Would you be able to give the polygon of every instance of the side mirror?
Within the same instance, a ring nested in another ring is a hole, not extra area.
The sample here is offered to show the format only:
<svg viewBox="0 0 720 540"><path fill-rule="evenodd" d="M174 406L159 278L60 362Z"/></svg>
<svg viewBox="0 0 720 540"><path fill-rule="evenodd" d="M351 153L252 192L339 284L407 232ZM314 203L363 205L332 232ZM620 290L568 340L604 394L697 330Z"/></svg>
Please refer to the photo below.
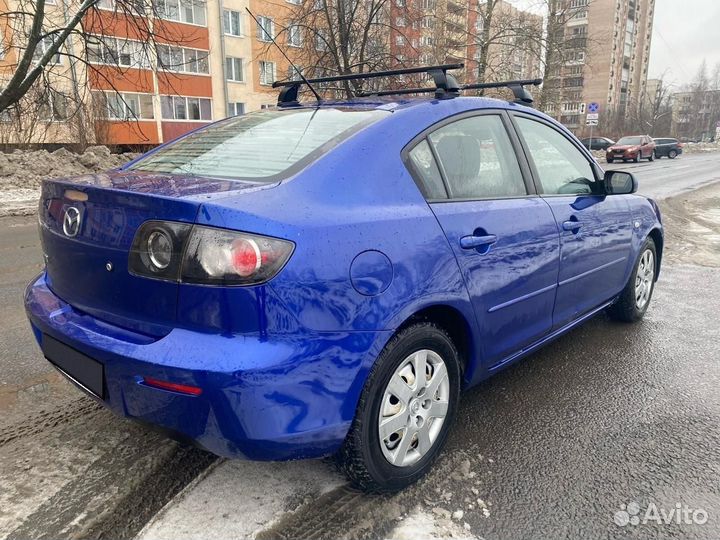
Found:
<svg viewBox="0 0 720 540"><path fill-rule="evenodd" d="M607 195L631 194L636 192L638 188L638 184L636 178L630 173L617 170L605 171L604 178L605 191Z"/></svg>

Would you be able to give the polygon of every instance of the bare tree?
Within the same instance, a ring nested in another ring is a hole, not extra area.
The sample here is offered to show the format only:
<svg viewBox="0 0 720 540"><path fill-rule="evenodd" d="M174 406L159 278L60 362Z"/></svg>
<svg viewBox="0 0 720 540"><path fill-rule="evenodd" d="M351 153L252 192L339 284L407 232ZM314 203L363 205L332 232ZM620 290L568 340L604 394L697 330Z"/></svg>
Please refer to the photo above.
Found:
<svg viewBox="0 0 720 540"><path fill-rule="evenodd" d="M0 45L2 56L11 61L9 77L0 82L0 114L18 115L32 103L40 103L46 113L45 120L61 119L77 129L79 136L87 135L87 126L92 125L95 106L90 94L91 88L115 94L115 108L108 106L103 112L121 120L138 120L138 110L116 89L116 82L132 68L182 70L189 60L172 58L170 54L162 54L162 50L173 45L191 45L195 39L193 33L179 33L176 26L164 24L162 19L168 17L163 0L72 0L49 7L46 0L14 0L14 9L0 14L0 27L6 27L7 40ZM207 63L207 55L190 59L196 66ZM115 37L119 25L132 39ZM172 86L172 76L167 74L168 83Z"/></svg>
<svg viewBox="0 0 720 540"><path fill-rule="evenodd" d="M373 71L391 68L393 60L389 45L390 29L401 29L405 23L393 24L390 13L391 0L367 0L361 1L339 0L307 0L285 20L279 21L281 26L278 36L285 35L288 41L294 41L299 47L292 55L293 61L307 72L307 66L312 66L312 72L307 75L316 77ZM326 86L320 89L337 91L349 97L362 89L362 81L346 81L340 86Z"/></svg>

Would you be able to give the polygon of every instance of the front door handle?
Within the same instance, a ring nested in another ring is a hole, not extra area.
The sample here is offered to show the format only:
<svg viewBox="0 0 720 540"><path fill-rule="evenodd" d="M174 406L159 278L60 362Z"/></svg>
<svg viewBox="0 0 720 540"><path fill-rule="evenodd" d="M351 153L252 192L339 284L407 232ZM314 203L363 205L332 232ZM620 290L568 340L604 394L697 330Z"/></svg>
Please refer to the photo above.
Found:
<svg viewBox="0 0 720 540"><path fill-rule="evenodd" d="M577 232L582 226L582 224L578 221L573 220L570 220L563 222L562 226L563 230L568 231Z"/></svg>
<svg viewBox="0 0 720 540"><path fill-rule="evenodd" d="M489 246L497 242L497 235L482 235L484 236L468 235L460 238L460 246L464 249L475 249L480 248L484 246Z"/></svg>

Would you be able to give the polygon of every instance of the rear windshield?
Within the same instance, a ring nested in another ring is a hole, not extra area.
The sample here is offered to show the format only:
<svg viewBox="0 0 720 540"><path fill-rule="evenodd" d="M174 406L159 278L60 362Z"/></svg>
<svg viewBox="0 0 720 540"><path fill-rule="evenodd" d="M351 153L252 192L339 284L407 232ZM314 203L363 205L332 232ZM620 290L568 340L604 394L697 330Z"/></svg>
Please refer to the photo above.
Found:
<svg viewBox="0 0 720 540"><path fill-rule="evenodd" d="M228 119L191 134L158 150L128 167L129 170L144 171L165 174L176 174L235 178L269 182L279 177L293 173L363 127L389 114L387 111L332 108L317 109L267 110Z"/></svg>
<svg viewBox="0 0 720 540"><path fill-rule="evenodd" d="M619 145L639 145L643 142L641 137L624 137L619 140L618 140L616 144Z"/></svg>

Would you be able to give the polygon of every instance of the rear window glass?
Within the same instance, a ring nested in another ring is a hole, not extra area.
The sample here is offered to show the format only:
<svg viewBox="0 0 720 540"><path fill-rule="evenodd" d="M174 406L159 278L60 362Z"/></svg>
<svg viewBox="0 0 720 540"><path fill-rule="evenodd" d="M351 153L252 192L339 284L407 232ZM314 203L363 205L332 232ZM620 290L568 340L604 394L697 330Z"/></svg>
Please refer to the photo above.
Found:
<svg viewBox="0 0 720 540"><path fill-rule="evenodd" d="M291 173L300 168L358 130L391 113L386 111L331 108L317 109L268 110L228 119L191 134L162 148L133 164L127 169L165 174L176 174L249 179L269 182L282 175Z"/></svg>

